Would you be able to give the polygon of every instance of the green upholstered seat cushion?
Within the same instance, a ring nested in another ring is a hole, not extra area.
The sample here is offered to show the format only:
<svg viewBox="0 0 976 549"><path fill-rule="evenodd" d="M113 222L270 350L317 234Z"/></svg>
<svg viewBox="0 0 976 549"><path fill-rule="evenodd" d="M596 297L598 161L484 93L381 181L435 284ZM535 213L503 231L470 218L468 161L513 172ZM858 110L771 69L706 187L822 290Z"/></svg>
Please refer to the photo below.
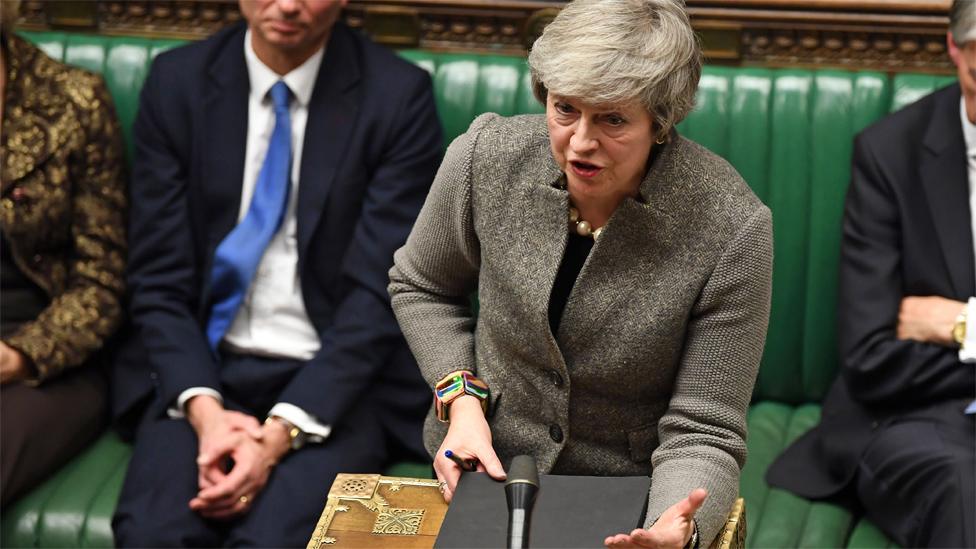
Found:
<svg viewBox="0 0 976 549"><path fill-rule="evenodd" d="M897 548L898 546L892 542L874 525L868 521L861 519L855 526L850 536L846 547L849 549L888 549Z"/></svg>
<svg viewBox="0 0 976 549"><path fill-rule="evenodd" d="M740 493L746 502L748 535L746 541L747 547L843 547L852 523L851 513L840 507L824 503L814 503L777 488L768 487L764 479L765 470L782 449L819 421L820 405L810 404L796 407L767 401L753 404L748 414L749 440L749 457L741 478Z"/></svg>
<svg viewBox="0 0 976 549"><path fill-rule="evenodd" d="M131 449L113 433L107 433L74 460L36 489L4 511L0 542L5 547L104 547L112 545L111 518L118 496Z"/></svg>

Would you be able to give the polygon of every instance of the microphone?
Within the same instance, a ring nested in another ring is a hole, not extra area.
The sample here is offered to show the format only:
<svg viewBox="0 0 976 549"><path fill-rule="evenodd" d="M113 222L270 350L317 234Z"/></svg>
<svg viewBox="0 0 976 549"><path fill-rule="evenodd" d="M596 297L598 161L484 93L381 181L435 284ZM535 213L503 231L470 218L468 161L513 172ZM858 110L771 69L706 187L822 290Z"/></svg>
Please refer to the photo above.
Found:
<svg viewBox="0 0 976 549"><path fill-rule="evenodd" d="M505 486L505 491L508 508L508 542L507 547L511 549L528 547L531 514L539 488L538 472L535 460L532 456L520 455L514 458L509 469Z"/></svg>

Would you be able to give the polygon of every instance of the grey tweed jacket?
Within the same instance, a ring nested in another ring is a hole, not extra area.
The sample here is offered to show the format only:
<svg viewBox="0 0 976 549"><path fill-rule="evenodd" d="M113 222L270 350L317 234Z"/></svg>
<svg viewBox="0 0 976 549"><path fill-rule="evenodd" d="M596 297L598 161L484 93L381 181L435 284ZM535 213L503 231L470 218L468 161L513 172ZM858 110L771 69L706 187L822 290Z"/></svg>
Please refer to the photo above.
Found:
<svg viewBox="0 0 976 549"><path fill-rule="evenodd" d="M547 318L551 290L568 241L568 193L557 186L562 174L551 155L547 129L542 114L508 118L483 114L450 146L421 213L404 247L396 252L389 289L397 318L425 377L431 385L459 368L473 371L488 383L493 394L488 414L495 448L504 464L517 454L534 454L542 472L601 475L652 475L647 516L649 523L696 487L705 487L710 494L696 518L704 547L717 535L737 494L739 474L746 456L746 414L764 344L771 292L772 244L770 213L728 163L700 146L675 134L656 159L640 187L640 199L624 200L593 247L569 297L557 335L553 338ZM425 443L433 455L447 430L430 414L425 429ZM480 305L476 323L467 297L477 288Z"/></svg>

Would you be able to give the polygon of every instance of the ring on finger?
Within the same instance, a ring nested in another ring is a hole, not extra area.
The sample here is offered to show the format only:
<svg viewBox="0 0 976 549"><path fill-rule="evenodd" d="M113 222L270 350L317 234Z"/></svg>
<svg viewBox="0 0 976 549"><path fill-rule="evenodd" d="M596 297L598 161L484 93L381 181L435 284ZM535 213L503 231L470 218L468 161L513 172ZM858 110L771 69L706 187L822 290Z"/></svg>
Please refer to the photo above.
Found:
<svg viewBox="0 0 976 549"><path fill-rule="evenodd" d="M447 486L447 482L445 481L440 481L438 484L439 490L442 495L445 491Z"/></svg>

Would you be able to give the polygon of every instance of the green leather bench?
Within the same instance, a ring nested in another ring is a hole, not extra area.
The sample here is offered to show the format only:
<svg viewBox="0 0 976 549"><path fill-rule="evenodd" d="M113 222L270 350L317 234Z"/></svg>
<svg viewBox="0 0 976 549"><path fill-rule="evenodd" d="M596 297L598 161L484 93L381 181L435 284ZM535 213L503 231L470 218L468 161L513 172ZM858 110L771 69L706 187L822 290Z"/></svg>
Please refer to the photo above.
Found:
<svg viewBox="0 0 976 549"><path fill-rule="evenodd" d="M826 70L775 70L708 66L700 83L699 107L678 129L731 161L773 212L775 239L773 306L765 353L749 415L749 456L740 485L747 507L749 547L835 547L880 548L893 546L874 526L833 505L813 503L765 484L764 471L785 445L817 422L821 401L836 370L834 310L842 202L848 181L852 138L863 126L953 80L947 77L907 74L890 77L881 73ZM108 433L41 486L3 511L0 545L7 547L109 547L112 543L110 520L131 450L114 434ZM448 141L464 131L476 115L488 111L509 114L543 111L532 97L524 59L504 56L435 53L410 49L400 54L433 73L440 116ZM130 146L129 132L138 104L138 92L153 56L179 41L53 33L23 33L54 57L105 74ZM401 464L386 472L393 475L428 476L428 464Z"/></svg>

